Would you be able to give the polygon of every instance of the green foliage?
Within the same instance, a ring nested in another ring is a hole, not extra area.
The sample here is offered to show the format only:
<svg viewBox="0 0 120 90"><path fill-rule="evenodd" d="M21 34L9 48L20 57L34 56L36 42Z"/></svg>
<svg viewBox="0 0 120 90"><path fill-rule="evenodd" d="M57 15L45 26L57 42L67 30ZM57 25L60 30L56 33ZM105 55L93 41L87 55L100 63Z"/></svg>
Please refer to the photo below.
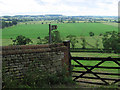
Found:
<svg viewBox="0 0 120 90"><path fill-rule="evenodd" d="M42 44L42 39L39 37L37 38L38 40L37 44Z"/></svg>
<svg viewBox="0 0 120 90"><path fill-rule="evenodd" d="M5 28L6 26L6 22L4 21L2 21L2 28Z"/></svg>
<svg viewBox="0 0 120 90"><path fill-rule="evenodd" d="M57 30L55 30L51 32L51 35L52 43L61 43L62 42L60 34L61 33ZM45 36L43 40L44 43L48 43L49 40L49 36Z"/></svg>
<svg viewBox="0 0 120 90"><path fill-rule="evenodd" d="M13 45L27 45L25 44L33 43L31 39L24 37L26 36L19 35L19 37L18 35L14 41L12 38L11 38L13 42Z"/></svg>
<svg viewBox="0 0 120 90"><path fill-rule="evenodd" d="M2 21L2 29L6 27L9 27L17 24L17 21L13 20L12 22L8 22Z"/></svg>
<svg viewBox="0 0 120 90"><path fill-rule="evenodd" d="M94 33L93 32L89 32L90 37L91 36L94 36Z"/></svg>
<svg viewBox="0 0 120 90"><path fill-rule="evenodd" d="M54 43L61 43L62 41L60 36L60 32L57 30L53 31L51 34L53 44Z"/></svg>
<svg viewBox="0 0 120 90"><path fill-rule="evenodd" d="M72 44L72 48L75 48L75 44L78 43L77 39L75 35L69 35L65 37L68 38L70 41L71 46Z"/></svg>
<svg viewBox="0 0 120 90"><path fill-rule="evenodd" d="M55 73L51 73L51 75L49 72L42 70L39 68L33 68L35 63L34 61L32 64L31 63L28 70L25 74L24 72L24 78L20 80L16 79L15 78L14 76L12 77L5 74L5 72L2 74L4 75L3 80L3 87L6 88L49 88L55 85L59 85L63 84L67 85L68 84L76 84L74 83L76 82L72 81L72 77L68 77L66 76L66 72L64 71L65 69L62 71L61 72L59 71Z"/></svg>
<svg viewBox="0 0 120 90"><path fill-rule="evenodd" d="M86 39L83 37L81 38L82 42L81 44L83 49L87 48L86 47Z"/></svg>
<svg viewBox="0 0 120 90"><path fill-rule="evenodd" d="M11 22L7 23L9 22L2 21L2 28L8 27L11 26Z"/></svg>
<svg viewBox="0 0 120 90"><path fill-rule="evenodd" d="M103 38L102 39L103 44L104 48L105 49L109 50L110 48L113 52L114 50L114 53L120 53L120 37L118 32L114 31L110 32L107 32L105 33Z"/></svg>
<svg viewBox="0 0 120 90"><path fill-rule="evenodd" d="M62 24L60 23L56 25L58 26L61 38L65 38L67 36L71 34L72 35L76 35L78 38L80 35L89 36L89 32L94 32L95 35L99 35L101 33L105 33L107 31L114 31L112 30L118 31L118 28L113 26L107 25L100 23L74 23L76 24L72 23L66 23ZM18 37L16 36L20 35L26 36L32 39L34 39L38 37L39 35L42 39L43 38L48 35L49 29L49 25L45 24L26 24L28 25L23 24L19 24L13 27L8 28L4 28L2 32L2 37L3 39L7 39L11 38L11 34L13 38Z"/></svg>
<svg viewBox="0 0 120 90"><path fill-rule="evenodd" d="M9 22L9 26L12 26L14 24L11 22Z"/></svg>
<svg viewBox="0 0 120 90"><path fill-rule="evenodd" d="M99 40L96 40L96 48L100 47L99 46Z"/></svg>
<svg viewBox="0 0 120 90"><path fill-rule="evenodd" d="M17 23L17 21L16 20L12 20L13 25L16 25Z"/></svg>

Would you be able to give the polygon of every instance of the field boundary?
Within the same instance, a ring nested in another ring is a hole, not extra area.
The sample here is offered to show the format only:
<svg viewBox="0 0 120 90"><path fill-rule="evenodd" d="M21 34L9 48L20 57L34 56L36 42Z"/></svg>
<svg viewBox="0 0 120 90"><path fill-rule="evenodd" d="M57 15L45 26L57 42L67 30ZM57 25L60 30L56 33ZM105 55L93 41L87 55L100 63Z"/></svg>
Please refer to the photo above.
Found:
<svg viewBox="0 0 120 90"><path fill-rule="evenodd" d="M91 48L85 48L87 49L79 48L70 48L70 52L91 52L104 53L111 53L112 49L106 50L108 49L103 49Z"/></svg>

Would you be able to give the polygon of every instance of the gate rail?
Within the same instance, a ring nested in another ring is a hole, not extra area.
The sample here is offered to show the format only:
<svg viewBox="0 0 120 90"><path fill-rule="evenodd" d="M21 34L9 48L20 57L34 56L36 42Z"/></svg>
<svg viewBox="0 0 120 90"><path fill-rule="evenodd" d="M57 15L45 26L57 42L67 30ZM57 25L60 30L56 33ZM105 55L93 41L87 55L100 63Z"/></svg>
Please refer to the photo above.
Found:
<svg viewBox="0 0 120 90"><path fill-rule="evenodd" d="M100 75L105 75L118 76L119 78L120 74L120 61L119 63L120 59L120 58L115 58L107 57L109 58L104 58L98 57L100 58L92 57L71 57L71 62L72 60L74 61L79 65L72 65L71 63L71 67L74 67L72 68L77 67L81 67L85 68L86 71L84 71L78 70L80 71L76 70L72 70L71 72L73 73L77 73L81 74L79 76L75 75L71 77L75 77L74 78L73 80L77 82L87 83L91 84L104 85L114 85L119 82L120 82L120 78L116 79L108 77L106 78L99 76ZM118 69L118 73L113 73L109 72L111 73L104 72L99 72L94 71L96 72L92 71L93 70L97 68L101 68L101 70L102 71L102 69ZM100 61L100 62L93 66L84 65L79 61L84 61L82 60L91 61ZM114 66L116 67L104 66L100 66L101 64L105 62L106 61L110 61L115 63L119 66L118 67ZM77 80L80 78L90 79L101 80L102 82L103 83L95 82L83 81ZM83 76L86 74L92 74L96 77L93 77ZM105 80L109 80L113 81L111 84L107 81ZM120 86L119 84L118 86Z"/></svg>
<svg viewBox="0 0 120 90"><path fill-rule="evenodd" d="M70 48L70 52L92 52L96 53L94 52L99 53L111 53L112 51L112 49L103 49L91 48L85 48L87 49L79 48Z"/></svg>

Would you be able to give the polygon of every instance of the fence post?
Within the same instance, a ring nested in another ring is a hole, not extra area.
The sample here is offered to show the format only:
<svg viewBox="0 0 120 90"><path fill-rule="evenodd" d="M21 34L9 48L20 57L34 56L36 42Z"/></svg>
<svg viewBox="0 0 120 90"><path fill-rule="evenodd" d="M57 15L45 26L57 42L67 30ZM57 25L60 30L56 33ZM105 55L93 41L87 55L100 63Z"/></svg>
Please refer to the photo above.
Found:
<svg viewBox="0 0 120 90"><path fill-rule="evenodd" d="M49 44L53 43L52 42L51 35L51 24L49 24Z"/></svg>
<svg viewBox="0 0 120 90"><path fill-rule="evenodd" d="M72 72L71 74L71 60L70 47L70 41L68 40L64 41L63 40L64 45L68 47L68 61L67 62L69 74L71 77Z"/></svg>

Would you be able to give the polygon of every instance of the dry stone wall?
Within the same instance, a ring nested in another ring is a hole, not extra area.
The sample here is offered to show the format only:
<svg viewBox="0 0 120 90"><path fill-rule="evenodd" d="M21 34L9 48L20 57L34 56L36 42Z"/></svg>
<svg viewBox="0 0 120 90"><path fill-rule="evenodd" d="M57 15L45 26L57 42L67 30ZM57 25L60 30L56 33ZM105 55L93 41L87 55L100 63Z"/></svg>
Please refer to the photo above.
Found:
<svg viewBox="0 0 120 90"><path fill-rule="evenodd" d="M2 61L3 65L2 65L4 70L3 70L5 74L12 76L14 75L18 78L24 77L24 75L28 69L32 69L39 68L39 70L47 71L49 73L56 73L58 71L62 71L62 69L64 65L64 63L69 62L68 59L68 47L64 46L64 44L62 43L60 44L44 45L31 45L15 46L6 46L2 47Z"/></svg>

